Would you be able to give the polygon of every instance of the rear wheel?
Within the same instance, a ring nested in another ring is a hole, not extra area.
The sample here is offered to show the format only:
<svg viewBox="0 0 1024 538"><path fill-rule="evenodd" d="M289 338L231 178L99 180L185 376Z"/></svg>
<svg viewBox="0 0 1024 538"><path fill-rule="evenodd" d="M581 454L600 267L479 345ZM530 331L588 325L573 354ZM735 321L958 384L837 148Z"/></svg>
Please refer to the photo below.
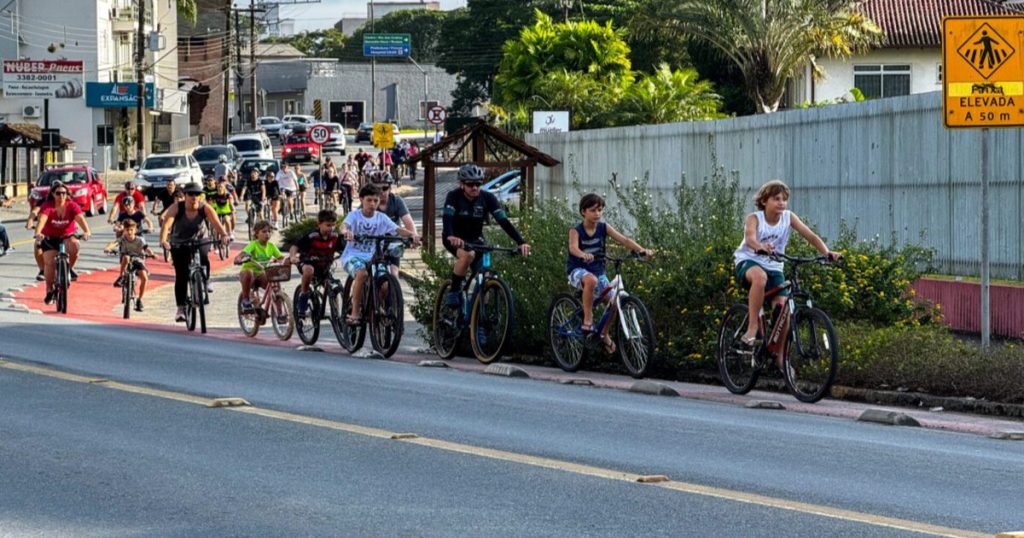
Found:
<svg viewBox="0 0 1024 538"><path fill-rule="evenodd" d="M68 261L65 259L61 259L57 266L55 289L55 297L57 312L66 314L68 303L68 291L70 283L70 275Z"/></svg>
<svg viewBox="0 0 1024 538"><path fill-rule="evenodd" d="M740 347L740 340L746 331L748 319L748 306L743 304L735 304L727 312L723 318L719 331L718 342L718 354L717 358L720 375L724 384L729 391L735 394L746 394L753 388L760 372L755 365L754 355L755 351L746 351Z"/></svg>
<svg viewBox="0 0 1024 538"><path fill-rule="evenodd" d="M785 380L790 392L800 401L810 403L817 402L829 393L838 369L839 353L839 342L832 322L824 312L816 308L799 308L792 318L794 326L790 332L790 340L784 362Z"/></svg>
<svg viewBox="0 0 1024 538"><path fill-rule="evenodd" d="M348 324L348 317L352 312L351 290L354 285L354 280L351 276L346 279L344 288L341 294L341 311L337 321L341 331L341 337L338 342L350 353L357 351L363 346L366 334L366 323L362 322L355 324ZM363 317L368 313L363 312Z"/></svg>
<svg viewBox="0 0 1024 538"><path fill-rule="evenodd" d="M294 330L294 319L292 313L291 304L287 295L282 291L277 291L271 301L269 313L274 331L279 340L286 341L290 339Z"/></svg>
<svg viewBox="0 0 1024 538"><path fill-rule="evenodd" d="M307 345L313 345L318 339L321 321L320 316L320 298L318 290L311 285L308 295L308 299L305 312L300 314L299 304L301 293L301 285L296 287L293 296L293 301L294 307L293 312L295 324L301 341Z"/></svg>
<svg viewBox="0 0 1024 538"><path fill-rule="evenodd" d="M462 311L460 307L446 304L446 297L451 290L451 282L444 282L441 287L435 299L433 314L433 324L432 331L434 348L440 358L447 360L454 356L461 331L461 321Z"/></svg>
<svg viewBox="0 0 1024 538"><path fill-rule="evenodd" d="M573 372L578 370L585 356L585 345L582 330L582 303L572 295L567 293L558 294L550 306L548 313L548 333L552 354L556 362L564 371Z"/></svg>
<svg viewBox="0 0 1024 538"><path fill-rule="evenodd" d="M134 283L135 276L130 266L123 277L122 288L123 312L123 319L130 319L130 315L133 299L135 281Z"/></svg>
<svg viewBox="0 0 1024 538"><path fill-rule="evenodd" d="M238 295L237 309L239 325L244 334L249 337L255 337L260 327L258 309L257 305L261 304L262 295L259 289L251 289L250 299L254 307L247 311L242 306L243 297L242 293Z"/></svg>
<svg viewBox="0 0 1024 538"><path fill-rule="evenodd" d="M502 281L496 278L491 278L484 281L473 305L470 322L471 332L471 345L478 360L485 364L491 363L499 357L511 332L513 315L512 296L508 286Z"/></svg>
<svg viewBox="0 0 1024 538"><path fill-rule="evenodd" d="M630 375L635 378L641 378L646 374L654 358L655 340L652 320L648 311L643 303L635 297L625 296L621 301L617 330L618 350L625 366Z"/></svg>
<svg viewBox="0 0 1024 538"><path fill-rule="evenodd" d="M375 350L385 357L391 357L400 345L404 327L404 304L399 281L392 274L388 273L377 277L377 285L378 297L372 313L364 312L364 316L370 313L370 330L371 342ZM367 304L375 304L372 300Z"/></svg>

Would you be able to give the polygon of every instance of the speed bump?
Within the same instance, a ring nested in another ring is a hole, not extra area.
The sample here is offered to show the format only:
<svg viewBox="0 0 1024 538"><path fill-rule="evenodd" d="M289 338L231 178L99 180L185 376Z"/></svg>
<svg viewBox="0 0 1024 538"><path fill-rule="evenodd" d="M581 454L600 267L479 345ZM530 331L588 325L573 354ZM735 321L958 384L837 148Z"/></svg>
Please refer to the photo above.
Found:
<svg viewBox="0 0 1024 538"><path fill-rule="evenodd" d="M914 418L904 413L879 409L866 409L857 419L858 421L871 422L887 425L901 426L920 427L920 423Z"/></svg>
<svg viewBox="0 0 1024 538"><path fill-rule="evenodd" d="M640 483L653 483L668 482L669 478L665 475L644 475L638 477L636 481Z"/></svg>
<svg viewBox="0 0 1024 538"><path fill-rule="evenodd" d="M208 405L209 408L232 407L250 406L251 404L245 399L237 397L228 397L224 398L217 398L212 400Z"/></svg>

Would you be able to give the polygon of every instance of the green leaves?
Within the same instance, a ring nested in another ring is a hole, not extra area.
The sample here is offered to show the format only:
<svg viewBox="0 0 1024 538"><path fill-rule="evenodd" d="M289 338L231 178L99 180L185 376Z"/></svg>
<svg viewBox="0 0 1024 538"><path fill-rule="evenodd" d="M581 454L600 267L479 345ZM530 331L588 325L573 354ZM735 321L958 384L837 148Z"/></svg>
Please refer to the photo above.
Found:
<svg viewBox="0 0 1024 538"><path fill-rule="evenodd" d="M176 0L176 9L177 13L190 23L195 24L197 20L198 13L197 0Z"/></svg>

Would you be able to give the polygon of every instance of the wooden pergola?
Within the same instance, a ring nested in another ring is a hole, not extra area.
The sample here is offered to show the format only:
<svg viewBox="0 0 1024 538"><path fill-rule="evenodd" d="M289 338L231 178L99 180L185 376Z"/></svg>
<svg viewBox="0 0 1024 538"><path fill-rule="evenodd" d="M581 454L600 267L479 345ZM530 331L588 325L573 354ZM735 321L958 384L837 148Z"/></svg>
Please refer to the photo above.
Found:
<svg viewBox="0 0 1024 538"><path fill-rule="evenodd" d="M408 160L407 164L422 162L424 167L423 220L421 233L428 249L434 251L436 234L436 168L457 168L466 164L474 164L485 169L499 168L505 170L520 168L522 175L522 203L528 206L533 204L534 186L534 169L538 163L550 167L560 164L558 160L525 143L499 128L492 126L482 120L456 131Z"/></svg>
<svg viewBox="0 0 1024 538"><path fill-rule="evenodd" d="M19 186L24 183L26 194L34 173L26 163L31 163L31 154L37 151L41 169L45 164L42 135L42 127L36 124L17 123L0 124L0 191L11 196L19 196ZM74 141L62 136L60 149L65 150L74 147ZM24 154L24 161L19 162L19 153ZM26 177L22 178L21 173L26 172Z"/></svg>

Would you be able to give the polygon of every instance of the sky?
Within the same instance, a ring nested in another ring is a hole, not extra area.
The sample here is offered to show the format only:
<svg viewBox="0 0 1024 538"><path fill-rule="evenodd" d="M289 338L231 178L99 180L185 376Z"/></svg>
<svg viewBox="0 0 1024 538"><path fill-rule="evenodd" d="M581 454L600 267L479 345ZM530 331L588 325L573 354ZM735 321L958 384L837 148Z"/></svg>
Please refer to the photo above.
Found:
<svg viewBox="0 0 1024 538"><path fill-rule="evenodd" d="M296 32L314 30L332 27L343 15L358 14L365 16L368 11L367 6L368 0L322 0L318 3L301 4L289 7L281 6L281 18L294 18ZM440 0L441 10L448 10L466 6L466 0ZM388 0L380 0L384 3Z"/></svg>

